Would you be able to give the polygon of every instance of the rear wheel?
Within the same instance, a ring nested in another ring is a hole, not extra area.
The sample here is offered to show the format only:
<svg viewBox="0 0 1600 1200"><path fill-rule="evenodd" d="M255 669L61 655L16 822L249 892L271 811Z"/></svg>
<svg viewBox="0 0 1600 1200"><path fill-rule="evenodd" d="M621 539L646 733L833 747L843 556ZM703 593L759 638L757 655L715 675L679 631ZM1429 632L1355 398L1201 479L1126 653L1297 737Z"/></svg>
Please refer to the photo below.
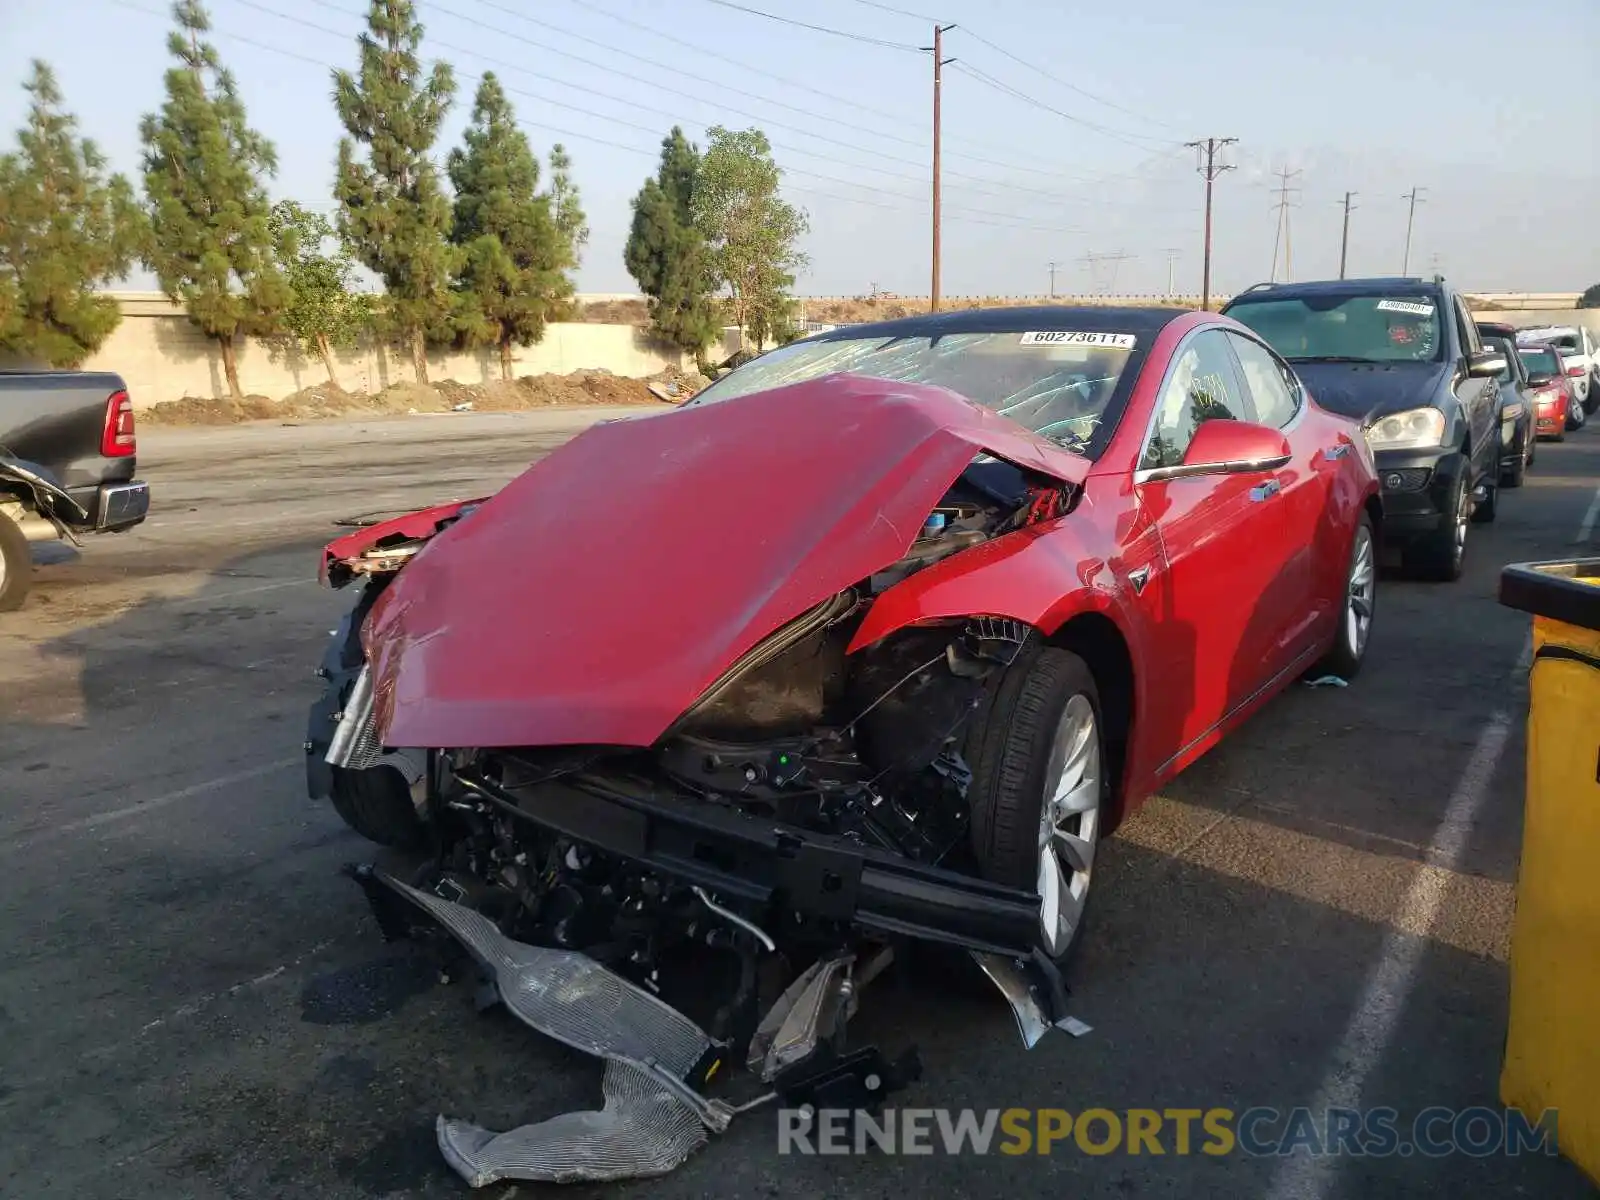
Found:
<svg viewBox="0 0 1600 1200"><path fill-rule="evenodd" d="M1575 394L1569 394L1568 413L1564 428L1570 431L1574 431L1583 427L1586 423L1587 415L1583 403L1579 401Z"/></svg>
<svg viewBox="0 0 1600 1200"><path fill-rule="evenodd" d="M1103 721L1096 683L1085 661L1067 651L1046 647L1012 665L998 687L987 717L974 736L970 790L972 845L982 874L993 881L1037 890L1041 898L1039 947L1060 965L1068 960L1081 941L1096 851L1110 795Z"/></svg>
<svg viewBox="0 0 1600 1200"><path fill-rule="evenodd" d="M27 539L19 526L6 515L0 513L0 611L12 611L21 608L31 588L33 576L31 556Z"/></svg>
<svg viewBox="0 0 1600 1200"><path fill-rule="evenodd" d="M1471 518L1473 522L1480 524L1493 523L1497 517L1499 484L1497 479L1493 480L1486 479L1483 484L1484 492L1483 498L1473 503Z"/></svg>
<svg viewBox="0 0 1600 1200"><path fill-rule="evenodd" d="M1377 585L1375 542L1370 518L1363 512L1354 531L1348 567L1344 600L1334 646L1315 670L1319 673L1327 673L1349 680L1358 673L1364 660L1375 610Z"/></svg>

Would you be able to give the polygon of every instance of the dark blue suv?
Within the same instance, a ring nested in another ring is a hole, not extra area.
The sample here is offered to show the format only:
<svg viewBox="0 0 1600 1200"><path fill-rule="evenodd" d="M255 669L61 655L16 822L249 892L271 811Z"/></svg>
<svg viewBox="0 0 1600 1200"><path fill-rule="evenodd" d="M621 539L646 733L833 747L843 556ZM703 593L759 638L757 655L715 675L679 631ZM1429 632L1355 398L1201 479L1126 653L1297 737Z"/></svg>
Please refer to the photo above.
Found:
<svg viewBox="0 0 1600 1200"><path fill-rule="evenodd" d="M1321 407L1362 420L1383 486L1385 540L1402 551L1408 566L1431 578L1454 581L1461 573L1469 523L1493 521L1496 513L1501 463L1498 376L1507 364L1501 351L1485 347L1462 296L1444 280L1394 277L1257 285L1231 299L1222 312L1253 329L1288 361Z"/></svg>

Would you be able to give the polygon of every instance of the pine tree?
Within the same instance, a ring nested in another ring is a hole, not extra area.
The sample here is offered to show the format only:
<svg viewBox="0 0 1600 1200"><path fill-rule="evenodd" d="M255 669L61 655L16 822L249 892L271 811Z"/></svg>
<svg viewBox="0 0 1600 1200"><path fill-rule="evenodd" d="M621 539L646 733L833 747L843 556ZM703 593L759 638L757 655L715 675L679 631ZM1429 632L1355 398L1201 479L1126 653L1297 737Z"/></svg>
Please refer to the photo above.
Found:
<svg viewBox="0 0 1600 1200"><path fill-rule="evenodd" d="M208 15L198 0L176 0L173 11L179 27L169 36L169 51L180 63L165 75L166 99L159 113L143 118L144 183L154 229L146 258L165 292L184 307L191 321L219 345L231 397L242 398L234 341L237 336L275 332L290 291L277 266L269 221L270 205L262 177L276 173L276 156L272 144L250 128L234 80L203 35L211 29Z"/></svg>
<svg viewBox="0 0 1600 1200"><path fill-rule="evenodd" d="M539 164L524 133L517 127L512 107L494 74L485 72L478 89L464 147L451 151L447 168L456 193L452 239L460 247L465 260L458 281L457 329L468 346L498 346L503 379L512 378L512 346L538 343L548 321L563 314L574 287L567 272L576 265L575 232L583 224L569 180L562 191L563 157L552 154L552 165L559 164L550 195L538 192ZM560 226L565 203L567 228Z"/></svg>
<svg viewBox="0 0 1600 1200"><path fill-rule="evenodd" d="M96 290L122 277L137 259L145 224L127 179L120 175L106 176L104 159L91 141L78 139L76 118L62 109L62 97L49 66L36 59L25 87L31 98L26 125L18 133L19 150L0 158L0 295L0 350L58 367L75 367L98 348L121 321L117 301Z"/></svg>
<svg viewBox="0 0 1600 1200"><path fill-rule="evenodd" d="M776 166L767 137L758 128L732 132L719 126L708 130L708 145L699 168L694 197L695 221L711 248L715 277L728 287L736 321L741 331L748 329L754 316L763 334L773 332L778 315L785 309L786 291L808 260L795 243L810 228L806 214L783 199L779 193L781 170Z"/></svg>
<svg viewBox="0 0 1600 1200"><path fill-rule="evenodd" d="M411 351L418 382L428 382L426 343L448 333L452 311L452 282L460 257L449 239L452 212L430 153L455 92L453 73L448 64L437 61L425 78L418 53L423 33L412 0L371 0L367 31L360 36L360 72L334 71L336 109L348 134L339 144L335 193L340 205L338 230L359 261L382 279L386 290L383 316L390 333ZM365 147L366 162L357 161L358 145Z"/></svg>
<svg viewBox="0 0 1600 1200"><path fill-rule="evenodd" d="M335 234L326 218L289 199L273 206L271 224L280 264L292 296L282 320L284 329L306 352L318 354L333 385L339 385L333 354L335 348L349 347L371 326L373 315L372 296L351 289L354 264L342 247L329 254L323 251Z"/></svg>
<svg viewBox="0 0 1600 1200"><path fill-rule="evenodd" d="M708 245L694 222L693 203L701 156L676 126L663 142L657 176L647 180L632 202L633 218L624 253L625 266L648 298L651 333L660 340L702 360L706 349L716 338L721 322L717 303L711 294L714 284Z"/></svg>

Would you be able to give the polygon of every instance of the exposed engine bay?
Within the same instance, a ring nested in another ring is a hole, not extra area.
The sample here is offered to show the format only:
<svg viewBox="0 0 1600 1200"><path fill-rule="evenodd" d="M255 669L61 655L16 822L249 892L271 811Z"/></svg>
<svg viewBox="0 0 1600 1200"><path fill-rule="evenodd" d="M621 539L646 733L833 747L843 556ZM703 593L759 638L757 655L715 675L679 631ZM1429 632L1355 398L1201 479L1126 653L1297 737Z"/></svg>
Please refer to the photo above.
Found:
<svg viewBox="0 0 1600 1200"><path fill-rule="evenodd" d="M851 640L876 598L934 564L1072 510L1075 487L980 454L932 510L905 556L793 618L739 657L653 745L389 749L373 731L373 688L359 637L362 620L386 587L442 530L471 517L474 505L409 527L324 563L333 586L363 578L365 590L323 659L329 693L313 713L307 748L311 793L330 796L348 822L371 838L426 853L426 861L408 881L365 867L355 869L387 937L446 931L445 946L464 947L484 975L486 1003L501 1002L534 1028L607 1059L606 1107L574 1128L533 1126L498 1135L440 1118L439 1143L454 1167L475 1186L501 1179L619 1178L667 1171L740 1110L767 1099L812 1108L869 1105L919 1074L915 1054L847 1049L843 1032L865 986L916 941L968 952L1005 995L1030 1046L1053 1025L1073 1029L1059 972L1038 949L1039 897L1029 888L991 881L970 836L971 740L1004 670L1028 650L1035 631L1014 619L974 616L914 625L850 653ZM636 1024L607 1041L554 1012L546 992L552 970L601 989L611 1010L637 1009ZM710 1099L706 1090L723 1063L743 1063L764 1091L741 1102ZM650 1048L677 1044L676 1058Z"/></svg>

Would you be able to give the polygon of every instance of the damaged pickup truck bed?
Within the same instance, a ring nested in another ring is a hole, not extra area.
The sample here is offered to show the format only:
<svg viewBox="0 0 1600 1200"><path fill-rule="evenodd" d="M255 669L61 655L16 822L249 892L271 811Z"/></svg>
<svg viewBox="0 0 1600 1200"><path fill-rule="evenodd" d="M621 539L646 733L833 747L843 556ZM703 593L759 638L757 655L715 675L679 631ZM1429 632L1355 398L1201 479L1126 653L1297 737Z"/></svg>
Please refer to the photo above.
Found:
<svg viewBox="0 0 1600 1200"><path fill-rule="evenodd" d="M358 602L328 645L306 745L309 787L360 833L423 858L413 877L354 867L387 937L444 933L437 943L471 955L496 1000L541 1032L606 1059L605 1108L499 1134L440 1117L440 1149L467 1180L615 1178L668 1171L743 1108L767 1099L820 1108L871 1104L916 1075L915 1055L846 1048L843 1031L864 986L910 945L966 951L1007 997L1028 1045L1069 1018L1061 971L1082 934L1096 846L1116 819L1309 665L1355 673L1373 615L1372 534L1381 516L1371 461L1355 425L1320 411L1260 341L1226 318L1171 310L980 310L845 329L771 352L733 371L680 409L594 426L488 499L431 508L347 535L326 547L322 575L334 587L362 581ZM744 1103L713 1095L724 1063L742 1062L757 1081ZM1245 352L1267 356L1294 411L1237 363Z"/></svg>

